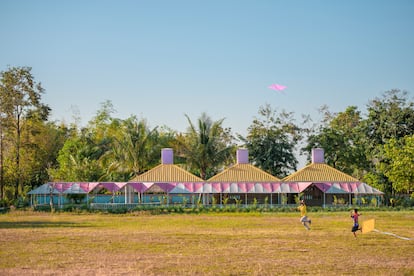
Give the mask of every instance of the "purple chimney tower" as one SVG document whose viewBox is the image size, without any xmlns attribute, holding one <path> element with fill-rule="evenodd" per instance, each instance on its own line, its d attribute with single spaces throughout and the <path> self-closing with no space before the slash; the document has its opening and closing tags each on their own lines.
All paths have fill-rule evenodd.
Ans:
<svg viewBox="0 0 414 276">
<path fill-rule="evenodd" d="M 169 148 L 163 148 L 161 151 L 161 163 L 164 164 L 173 164 L 173 149 Z"/>
<path fill-rule="evenodd" d="M 247 164 L 249 163 L 248 158 L 248 150 L 246 149 L 238 149 L 237 152 L 237 163 L 240 164 Z"/>
<path fill-rule="evenodd" d="M 324 150 L 321 148 L 313 148 L 312 151 L 312 163 L 325 163 L 324 158 Z"/>
</svg>

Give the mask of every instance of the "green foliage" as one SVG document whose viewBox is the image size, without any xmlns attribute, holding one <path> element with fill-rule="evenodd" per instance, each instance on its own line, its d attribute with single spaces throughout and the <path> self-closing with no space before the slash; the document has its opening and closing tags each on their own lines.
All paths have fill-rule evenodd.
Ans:
<svg viewBox="0 0 414 276">
<path fill-rule="evenodd" d="M 414 103 L 408 99 L 408 93 L 405 91 L 395 90 L 384 92 L 382 99 L 373 99 L 368 106 L 368 117 L 364 125 L 366 137 L 366 142 L 368 146 L 366 152 L 368 159 L 372 161 L 371 173 L 377 174 L 388 196 L 392 194 L 396 191 L 394 186 L 399 190 L 403 190 L 405 185 L 406 178 L 400 179 L 401 173 L 395 174 L 399 165 L 395 163 L 389 164 L 393 162 L 393 158 L 390 159 L 388 155 L 393 151 L 394 146 L 391 144 L 384 146 L 389 143 L 398 143 L 406 136 L 412 136 L 414 133 Z M 395 167 L 390 171 L 390 165 Z M 393 175 L 393 181 L 388 177 Z"/>
<path fill-rule="evenodd" d="M 236 208 L 240 208 L 242 205 L 243 200 L 241 199 L 235 199 L 235 204 Z M 257 204 L 257 199 L 256 201 L 256 206 Z M 255 207 L 254 203 L 253 204 Z"/>
<path fill-rule="evenodd" d="M 294 196 L 294 200 L 297 205 L 298 205 L 303 198 L 304 194 L 302 191 L 301 193 L 298 193 L 300 194 Z"/>
<path fill-rule="evenodd" d="M 103 173 L 103 169 L 99 165 L 99 159 L 101 152 L 99 145 L 93 145 L 91 141 L 85 136 L 74 137 L 67 140 L 59 154 L 58 158 L 59 168 L 50 170 L 51 175 L 55 181 L 98 181 L 100 177 Z"/>
<path fill-rule="evenodd" d="M 104 178 L 108 180 L 119 179 L 123 181 L 127 181 L 159 164 L 159 159 L 161 148 L 167 147 L 174 137 L 164 133 L 159 133 L 157 128 L 150 129 L 146 120 L 139 120 L 134 116 L 124 120 L 118 120 L 112 119 L 111 124 L 107 126 L 107 132 L 112 136 L 112 141 L 109 150 L 102 160 L 103 165 L 106 170 Z"/>
<path fill-rule="evenodd" d="M 366 164 L 365 149 L 363 141 L 362 120 L 360 113 L 355 106 L 350 106 L 344 112 L 340 112 L 337 114 L 333 114 L 325 109 L 321 109 L 321 112 L 325 112 L 323 123 L 317 128 L 315 133 L 308 136 L 308 145 L 303 149 L 310 153 L 312 149 L 318 147 L 324 149 L 325 156 L 325 162 L 329 165 L 345 173 L 358 177 L 362 170 L 366 168 Z"/>
<path fill-rule="evenodd" d="M 212 199 L 212 206 L 213 208 L 216 207 L 217 203 L 217 200 L 214 196 Z"/>
<path fill-rule="evenodd" d="M 193 124 L 188 115 L 186 115 L 189 125 L 187 133 L 177 135 L 176 140 L 173 145 L 176 155 L 187 163 L 186 165 L 190 171 L 204 179 L 208 179 L 217 173 L 225 165 L 231 162 L 235 148 L 232 136 L 229 129 L 226 129 L 222 126 L 224 119 L 213 121 L 206 113 L 202 113 L 197 122 L 197 127 Z"/>
<path fill-rule="evenodd" d="M 355 177 L 386 193 L 386 199 L 396 192 L 405 192 L 412 189 L 412 170 L 413 162 L 411 141 L 407 137 L 411 137 L 414 133 L 414 104 L 408 97 L 408 92 L 397 90 L 391 90 L 384 93 L 381 98 L 372 99 L 367 106 L 367 117 L 362 119 L 361 114 L 356 107 L 350 106 L 344 112 L 334 113 L 329 112 L 326 106 L 321 108 L 323 119 L 319 126 L 309 128 L 308 144 L 302 149 L 307 152 L 316 147 L 323 147 L 325 154 L 325 162 L 329 165 Z"/>
<path fill-rule="evenodd" d="M 222 198 L 222 202 L 224 206 L 227 206 L 229 199 L 228 195 L 227 195 Z"/>
<path fill-rule="evenodd" d="M 23 188 L 26 184 L 30 184 L 34 180 L 33 174 L 39 170 L 45 172 L 44 168 L 37 168 L 30 160 L 36 160 L 36 153 L 41 153 L 36 148 L 35 137 L 39 135 L 39 129 L 44 122 L 48 119 L 50 108 L 41 102 L 41 97 L 44 91 L 40 83 L 36 83 L 30 67 L 11 67 L 5 71 L 0 73 L 0 138 L 1 148 L 0 157 L 2 165 L 0 168 L 0 194 L 1 198 L 5 198 L 4 189 L 6 185 L 13 187 L 13 198 L 15 199 L 19 196 L 24 194 Z M 6 177 L 11 177 L 7 183 Z M 4 171 L 6 166 L 8 171 Z"/>
<path fill-rule="evenodd" d="M 281 197 L 281 203 L 282 205 L 286 205 L 287 204 L 288 198 L 286 194 L 282 194 Z"/>
<path fill-rule="evenodd" d="M 408 135 L 399 139 L 391 138 L 384 146 L 384 155 L 385 161 L 379 164 L 379 171 L 383 173 L 392 183 L 392 187 L 396 192 L 405 193 L 414 190 L 414 135 Z"/>
<path fill-rule="evenodd" d="M 0 168 L 0 199 L 8 205 L 14 204 L 19 197 L 26 203 L 25 193 L 32 188 L 49 181 L 126 181 L 158 165 L 161 147 L 173 147 L 178 161 L 187 169 L 206 180 L 227 166 L 234 164 L 235 145 L 231 130 L 222 126 L 224 119 L 214 121 L 203 112 L 195 125 L 186 114 L 189 125 L 187 133 L 178 133 L 167 128 L 150 128 L 146 120 L 132 116 L 124 120 L 113 118 L 114 109 L 110 101 L 104 102 L 94 118 L 81 130 L 75 125 L 68 126 L 47 121 L 51 109 L 40 101 L 45 89 L 34 79 L 30 67 L 12 67 L 0 74 L 0 159 L 3 164 Z M 294 155 L 294 150 L 301 140 L 304 133 L 308 134 L 305 151 L 309 152 L 314 147 L 322 147 L 325 151 L 325 161 L 333 167 L 353 176 L 386 193 L 386 200 L 397 193 L 408 193 L 414 189 L 413 145 L 414 125 L 414 104 L 405 91 L 392 90 L 384 93 L 383 97 L 371 100 L 367 106 L 367 117 L 363 118 L 360 111 L 354 106 L 347 107 L 344 112 L 332 113 L 325 108 L 321 110 L 325 115 L 319 127 L 299 128 L 293 119 L 293 114 L 285 111 L 278 113 L 268 105 L 259 108 L 259 119 L 255 118 L 249 128 L 247 137 L 238 137 L 248 149 L 252 164 L 278 177 L 284 177 L 296 169 L 297 161 Z M 286 198 L 282 197 L 282 203 L 286 204 Z M 367 200 L 366 205 L 374 203 Z M 217 203 L 213 198 L 213 207 Z M 225 198 L 224 205 L 229 203 Z"/>
<path fill-rule="evenodd" d="M 49 171 L 53 179 L 65 181 L 129 181 L 135 176 L 144 172 L 150 169 L 159 163 L 159 156 L 161 148 L 167 146 L 173 137 L 165 133 L 161 135 L 156 128 L 150 130 L 145 120 L 138 120 L 134 115 L 124 120 L 110 117 L 114 111 L 111 102 L 108 101 L 102 104 L 102 108 L 98 111 L 96 116 L 90 121 L 87 128 L 67 139 L 58 157 L 59 167 Z"/>
<path fill-rule="evenodd" d="M 260 119 L 255 119 L 248 129 L 248 134 L 246 138 L 240 137 L 249 151 L 249 156 L 254 165 L 271 174 L 281 178 L 296 170 L 296 166 L 298 162 L 294 154 L 294 149 L 301 137 L 301 130 L 294 122 L 293 117 L 293 113 L 283 112 L 279 114 L 268 105 L 260 107 L 259 111 Z"/>
<path fill-rule="evenodd" d="M 254 198 L 253 201 L 252 206 L 253 208 L 257 208 L 258 204 L 258 202 L 257 198 Z"/>
</svg>

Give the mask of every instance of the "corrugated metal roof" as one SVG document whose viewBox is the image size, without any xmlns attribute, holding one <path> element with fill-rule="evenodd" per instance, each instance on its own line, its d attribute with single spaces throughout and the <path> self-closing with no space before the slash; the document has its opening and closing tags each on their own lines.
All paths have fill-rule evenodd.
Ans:
<svg viewBox="0 0 414 276">
<path fill-rule="evenodd" d="M 37 195 L 42 194 L 40 195 L 49 194 L 60 194 L 60 191 L 52 187 L 53 183 L 46 183 L 34 189 L 27 193 L 30 195 Z"/>
<path fill-rule="evenodd" d="M 359 182 L 359 180 L 340 171 L 326 164 L 322 163 L 313 163 L 284 178 L 283 181 L 299 181 L 306 182 L 304 181 L 313 182 Z"/>
<path fill-rule="evenodd" d="M 276 182 L 280 181 L 280 179 L 250 164 L 246 164 L 237 164 L 210 178 L 207 182 Z"/>
<path fill-rule="evenodd" d="M 172 164 L 161 164 L 142 174 L 135 177 L 131 182 L 200 182 L 204 180 L 192 174 L 176 165 Z"/>
</svg>

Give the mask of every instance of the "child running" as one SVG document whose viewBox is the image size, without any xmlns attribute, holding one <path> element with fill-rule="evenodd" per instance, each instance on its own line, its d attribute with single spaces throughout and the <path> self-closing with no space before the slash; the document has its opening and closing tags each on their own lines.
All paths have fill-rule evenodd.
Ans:
<svg viewBox="0 0 414 276">
<path fill-rule="evenodd" d="M 298 206 L 298 210 L 299 209 L 301 213 L 301 217 L 300 221 L 304 226 L 307 230 L 311 230 L 310 229 L 311 220 L 309 218 L 308 220 L 307 213 L 306 205 L 304 201 L 305 200 L 301 200 L 300 202 L 300 206 Z"/>
<path fill-rule="evenodd" d="M 356 232 L 356 231 L 361 230 L 362 230 L 359 226 L 359 224 L 358 219 L 361 214 L 358 213 L 358 209 L 354 209 L 352 213 L 351 211 L 351 217 L 353 220 L 353 226 L 351 231 L 352 231 L 355 237 L 357 237 Z"/>
</svg>

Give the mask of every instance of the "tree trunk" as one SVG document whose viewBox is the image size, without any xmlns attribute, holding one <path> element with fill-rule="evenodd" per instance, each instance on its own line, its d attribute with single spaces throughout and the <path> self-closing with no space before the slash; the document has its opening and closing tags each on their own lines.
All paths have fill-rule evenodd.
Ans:
<svg viewBox="0 0 414 276">
<path fill-rule="evenodd" d="M 4 198 L 4 178 L 3 157 L 3 152 L 4 154 L 3 147 L 3 127 L 4 126 L 0 125 L 0 200 L 3 200 Z"/>
<path fill-rule="evenodd" d="M 20 140 L 21 136 L 20 121 L 20 114 L 18 110 L 17 120 L 16 131 L 16 176 L 15 193 L 14 198 L 17 199 L 19 194 L 20 192 L 21 194 L 20 180 L 21 176 L 20 175 Z"/>
</svg>

